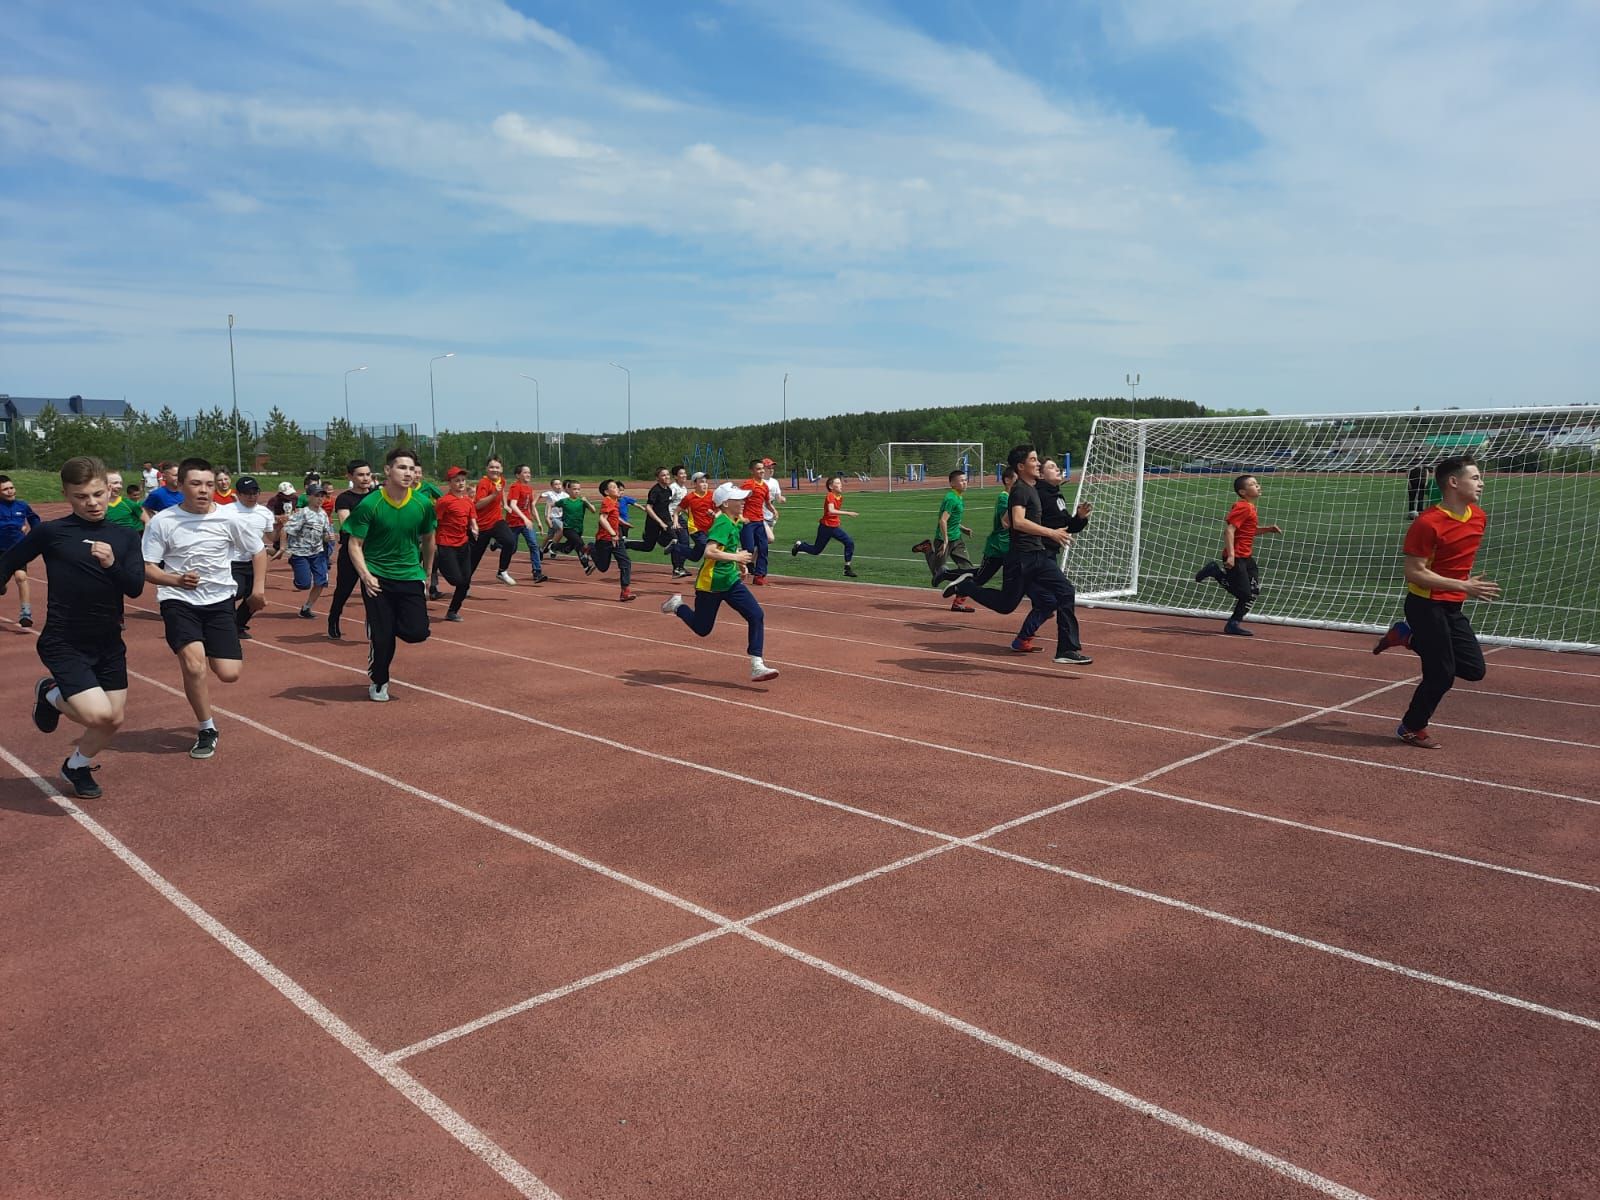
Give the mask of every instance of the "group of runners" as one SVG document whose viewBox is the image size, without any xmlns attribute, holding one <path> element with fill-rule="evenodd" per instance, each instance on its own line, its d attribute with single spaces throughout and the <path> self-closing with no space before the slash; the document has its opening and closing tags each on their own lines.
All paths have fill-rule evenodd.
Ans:
<svg viewBox="0 0 1600 1200">
<path fill-rule="evenodd" d="M 359 459 L 348 464 L 349 487 L 336 496 L 311 477 L 301 494 L 285 483 L 264 503 L 259 482 L 195 458 L 161 466 L 138 503 L 124 493 L 121 475 L 91 457 L 72 458 L 59 471 L 70 515 L 44 522 L 0 475 L 0 595 L 14 584 L 21 593 L 20 625 L 34 623 L 26 566 L 43 559 L 49 598 L 36 649 L 48 672 L 34 687 L 33 722 L 48 734 L 64 716 L 83 730 L 60 772 L 80 798 L 100 796 L 94 761 L 126 719 L 127 675 L 122 603 L 155 584 L 160 616 L 197 724 L 191 758 L 210 758 L 220 742 L 209 699 L 210 681 L 238 682 L 251 617 L 266 604 L 267 561 L 288 554 L 307 620 L 333 569 L 337 579 L 327 617 L 328 637 L 342 641 L 341 615 L 358 585 L 369 643 L 367 697 L 386 703 L 396 646 L 429 638 L 429 572 L 435 565 L 452 589 L 444 619 L 458 621 L 476 568 L 491 548 L 499 550 L 497 578 L 510 587 L 517 548 L 527 548 L 532 581 L 544 583 L 547 558 L 571 553 L 586 574 L 618 568 L 621 602 L 632 601 L 630 549 L 667 551 L 675 578 L 693 578 L 693 600 L 674 593 L 660 607 L 702 638 L 710 635 L 724 604 L 744 619 L 750 680 L 763 683 L 779 675 L 764 660 L 764 614 L 752 589 L 766 584 L 768 551 L 781 499 L 769 459 L 755 460 L 746 481 L 712 486 L 704 474 L 662 466 L 643 505 L 643 537 L 619 480 L 601 482 L 597 507 L 576 480 L 556 480 L 535 496 L 529 468 L 518 465 L 508 482 L 502 461 L 492 457 L 475 487 L 462 467 L 445 471 L 445 490 L 425 479 L 414 451 L 397 446 L 378 469 Z M 965 473 L 952 471 L 933 536 L 917 546 L 954 611 L 1014 612 L 1026 597 L 1032 606 L 1011 647 L 1027 654 L 1044 622 L 1056 618 L 1056 662 L 1087 666 L 1061 550 L 1087 526 L 1092 507 L 1065 500 L 1059 465 L 1026 444 L 1010 452 L 979 564 L 965 553 Z M 1437 749 L 1428 720 L 1456 679 L 1482 680 L 1485 660 L 1462 603 L 1499 597 L 1499 585 L 1470 573 L 1485 527 L 1482 472 L 1470 454 L 1440 461 L 1434 472 L 1441 499 L 1411 522 L 1404 541 L 1405 612 L 1373 650 L 1408 647 L 1420 657 L 1423 677 L 1395 734 L 1410 745 Z M 1224 524 L 1222 560 L 1201 567 L 1196 582 L 1217 581 L 1236 601 L 1224 631 L 1237 635 L 1261 585 L 1252 550 L 1256 535 L 1282 530 L 1258 524 L 1259 479 L 1242 474 Z M 791 554 L 820 554 L 833 539 L 842 543 L 846 576 L 853 576 L 854 542 L 843 529 L 843 478 L 830 476 L 815 540 L 792 542 Z M 589 513 L 597 519 L 592 541 L 583 534 Z"/>
</svg>

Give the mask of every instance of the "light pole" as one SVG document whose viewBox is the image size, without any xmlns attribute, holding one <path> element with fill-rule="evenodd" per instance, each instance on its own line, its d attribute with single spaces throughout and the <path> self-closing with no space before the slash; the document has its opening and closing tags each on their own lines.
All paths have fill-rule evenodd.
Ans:
<svg viewBox="0 0 1600 1200">
<path fill-rule="evenodd" d="M 344 392 L 345 414 L 346 425 L 350 425 L 350 417 L 348 395 L 348 376 L 353 373 L 364 372 L 369 368 L 365 365 L 345 371 L 344 374 Z"/>
<path fill-rule="evenodd" d="M 1136 391 L 1140 381 L 1140 376 L 1137 372 L 1130 375 L 1125 375 L 1125 381 L 1130 390 L 1130 419 L 1136 419 Z"/>
<path fill-rule="evenodd" d="M 519 373 L 521 378 L 531 381 L 535 385 L 536 397 L 536 452 L 537 474 L 542 477 L 542 444 L 543 440 L 542 423 L 540 416 L 540 388 L 539 381 L 530 375 Z"/>
<path fill-rule="evenodd" d="M 632 440 L 631 417 L 631 371 L 626 367 L 614 362 L 609 364 L 624 372 L 627 377 L 627 476 L 631 482 L 632 476 Z"/>
<path fill-rule="evenodd" d="M 433 439 L 432 454 L 432 466 L 433 474 L 437 477 L 437 466 L 438 434 L 435 397 L 433 364 L 437 361 L 454 357 L 454 352 L 449 352 L 429 359 L 430 400 L 430 409 L 432 420 L 432 435 Z"/>
<path fill-rule="evenodd" d="M 787 382 L 789 375 L 786 371 L 783 378 L 783 414 L 782 419 L 783 423 L 782 450 L 782 471 L 784 479 L 788 479 L 787 446 Z"/>
<path fill-rule="evenodd" d="M 242 456 L 238 420 L 239 412 L 237 402 L 237 391 L 233 339 L 233 330 L 235 319 L 234 314 L 229 314 L 227 319 L 230 357 L 230 377 L 232 386 L 233 408 L 233 421 L 235 436 L 236 460 L 236 474 L 242 474 Z"/>
</svg>

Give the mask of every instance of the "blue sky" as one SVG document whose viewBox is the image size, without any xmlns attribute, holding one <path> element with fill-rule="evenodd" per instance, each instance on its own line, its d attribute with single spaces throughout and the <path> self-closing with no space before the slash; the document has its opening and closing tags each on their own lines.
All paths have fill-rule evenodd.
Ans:
<svg viewBox="0 0 1600 1200">
<path fill-rule="evenodd" d="M 777 419 L 786 371 L 790 414 L 1114 394 L 1136 370 L 1144 393 L 1296 412 L 1597 400 L 1600 359 L 1600 10 L 1592 3 L 1298 4 L 1288 0 L 1105 3 L 714 0 L 685 5 L 614 0 L 239 0 L 174 3 L 7 0 L 0 80 L 0 392 L 121 396 L 146 409 L 229 404 L 226 314 L 234 313 L 240 406 L 262 417 L 272 404 L 313 425 L 342 410 L 345 370 L 356 419 L 429 421 L 428 359 L 434 356 L 440 427 L 531 427 L 535 375 L 545 427 L 608 432 L 625 424 L 623 362 L 632 370 L 634 426 Z"/>
</svg>

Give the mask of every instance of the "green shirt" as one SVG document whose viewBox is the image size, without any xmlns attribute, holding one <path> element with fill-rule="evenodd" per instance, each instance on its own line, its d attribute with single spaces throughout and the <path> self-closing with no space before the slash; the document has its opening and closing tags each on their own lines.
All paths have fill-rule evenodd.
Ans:
<svg viewBox="0 0 1600 1200">
<path fill-rule="evenodd" d="M 721 592 L 730 590 L 740 579 L 740 571 L 738 562 L 723 560 L 714 560 L 707 555 L 702 561 L 696 580 L 696 591 Z M 736 551 L 740 545 L 738 526 L 726 513 L 718 513 L 707 535 L 709 543 L 715 543 L 725 550 Z"/>
<path fill-rule="evenodd" d="M 430 503 L 438 500 L 443 494 L 441 488 L 431 481 L 424 481 L 413 490 L 421 492 Z"/>
<path fill-rule="evenodd" d="M 984 544 L 983 553 L 984 557 L 997 558 L 1004 558 L 1008 553 L 1010 545 L 1010 532 L 1003 522 L 1009 507 L 1009 494 L 1003 490 L 997 497 L 994 513 L 992 530 Z"/>
<path fill-rule="evenodd" d="M 363 540 L 363 551 L 368 572 L 382 579 L 423 581 L 426 577 L 422 568 L 418 541 L 437 527 L 436 513 L 432 503 L 419 493 L 420 489 L 411 491 L 404 502 L 396 505 L 381 487 L 369 495 L 351 514 L 344 524 L 344 532 Z"/>
<path fill-rule="evenodd" d="M 936 542 L 943 536 L 947 536 L 950 543 L 962 538 L 961 524 L 964 513 L 964 500 L 961 494 L 952 489 L 946 493 L 940 507 L 939 514 L 949 513 L 948 530 L 947 535 L 942 535 L 937 520 L 933 537 Z"/>
<path fill-rule="evenodd" d="M 128 500 L 127 496 L 120 496 L 115 503 L 108 506 L 105 517 L 106 521 L 136 530 L 142 530 L 143 526 L 139 506 Z"/>
<path fill-rule="evenodd" d="M 581 537 L 584 529 L 585 515 L 587 511 L 587 503 L 582 497 L 569 497 L 557 503 L 563 514 L 563 526 L 565 530 L 575 533 Z"/>
</svg>

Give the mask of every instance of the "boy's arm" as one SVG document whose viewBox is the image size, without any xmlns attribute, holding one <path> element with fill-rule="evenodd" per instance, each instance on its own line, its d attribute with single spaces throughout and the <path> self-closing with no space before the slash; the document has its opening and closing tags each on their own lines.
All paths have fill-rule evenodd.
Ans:
<svg viewBox="0 0 1600 1200">
<path fill-rule="evenodd" d="M 1224 566 L 1231 568 L 1235 563 L 1236 559 L 1235 550 L 1235 541 L 1236 531 L 1235 527 L 1231 522 L 1225 521 L 1224 556 Z"/>
<path fill-rule="evenodd" d="M 145 565 L 135 539 L 128 538 L 128 545 L 112 566 L 116 579 L 124 594 L 130 598 L 136 598 L 142 594 L 146 581 Z"/>
<path fill-rule="evenodd" d="M 0 595 L 4 594 L 7 585 L 15 573 L 24 569 L 28 563 L 43 553 L 48 537 L 42 524 L 34 526 L 23 539 L 0 556 Z"/>
<path fill-rule="evenodd" d="M 1406 555 L 1404 561 L 1404 576 L 1407 583 L 1431 590 L 1464 592 L 1469 598 L 1489 600 L 1497 599 L 1502 592 L 1498 583 L 1476 576 L 1461 580 L 1440 575 L 1431 569 L 1428 558 L 1424 556 Z"/>
<path fill-rule="evenodd" d="M 600 513 L 598 519 L 598 524 L 610 537 L 614 538 L 618 536 L 618 531 L 608 518 L 604 513 Z"/>
<path fill-rule="evenodd" d="M 1010 527 L 1013 533 L 1032 534 L 1054 542 L 1059 546 L 1066 544 L 1069 535 L 1066 529 L 1052 529 L 1027 519 L 1025 506 L 1013 505 L 1010 510 Z"/>
</svg>

